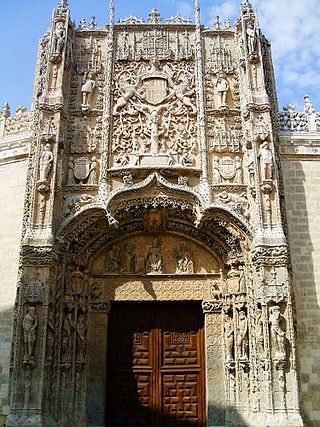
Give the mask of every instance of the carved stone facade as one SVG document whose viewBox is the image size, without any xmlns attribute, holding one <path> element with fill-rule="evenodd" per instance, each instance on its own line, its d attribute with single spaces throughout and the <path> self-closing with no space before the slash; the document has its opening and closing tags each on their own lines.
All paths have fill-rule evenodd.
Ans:
<svg viewBox="0 0 320 427">
<path fill-rule="evenodd" d="M 110 25 L 96 29 L 95 19 L 81 21 L 79 28 L 73 27 L 67 2 L 63 0 L 54 12 L 50 29 L 40 43 L 33 110 L 31 115 L 21 107 L 14 118 L 9 117 L 8 105 L 4 107 L 0 119 L 0 133 L 4 139 L 14 133 L 32 132 L 26 188 L 10 370 L 10 412 L 5 426 L 105 426 L 107 340 L 108 316 L 115 302 L 198 302 L 202 307 L 205 332 L 207 426 L 303 426 L 300 409 L 293 290 L 280 155 L 293 156 L 291 136 L 319 132 L 319 118 L 307 96 L 304 113 L 297 113 L 291 105 L 278 115 L 269 43 L 261 34 L 253 7 L 246 1 L 242 1 L 240 17 L 234 27 L 217 19 L 214 28 L 204 28 L 200 23 L 199 1 L 195 0 L 195 23 L 180 16 L 164 20 L 155 9 L 150 13 L 148 23 L 133 16 L 114 24 L 114 4 L 110 1 Z M 298 360 L 306 372 L 304 361 L 298 335 Z M 316 148 L 307 143 L 305 155 L 317 156 Z M 99 402 L 93 400 L 99 389 Z M 290 249 L 295 250 L 293 235 Z"/>
</svg>

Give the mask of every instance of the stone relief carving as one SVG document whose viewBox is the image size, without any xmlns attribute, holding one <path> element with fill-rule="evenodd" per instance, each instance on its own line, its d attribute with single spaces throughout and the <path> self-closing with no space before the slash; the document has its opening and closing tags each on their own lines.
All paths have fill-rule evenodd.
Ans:
<svg viewBox="0 0 320 427">
<path fill-rule="evenodd" d="M 53 154 L 51 150 L 51 145 L 48 143 L 44 145 L 43 150 L 40 156 L 39 163 L 39 181 L 42 182 L 48 182 L 49 174 L 52 166 L 53 160 Z"/>
<path fill-rule="evenodd" d="M 269 147 L 269 143 L 268 141 L 264 141 L 261 145 L 259 150 L 258 157 L 259 159 L 260 157 L 261 167 L 261 176 L 262 180 L 264 180 L 273 179 L 274 169 L 274 165 L 273 156 L 271 151 Z"/>
<path fill-rule="evenodd" d="M 94 155 L 91 159 L 84 157 L 76 157 L 78 158 L 69 157 L 67 176 L 67 186 L 78 185 L 82 185 L 86 184 L 91 185 L 98 185 L 98 163 L 97 159 Z"/>
<path fill-rule="evenodd" d="M 213 172 L 213 183 L 216 184 L 226 183 L 227 184 L 243 184 L 242 158 L 239 156 L 232 157 L 230 156 L 225 156 L 221 157 L 215 156 L 213 158 L 213 166 L 212 164 Z"/>
<path fill-rule="evenodd" d="M 118 61 L 132 61 L 149 60 L 156 57 L 159 60 L 172 60 L 176 61 L 193 59 L 194 53 L 193 34 L 187 30 L 183 31 L 170 31 L 163 29 L 153 29 L 145 31 L 132 33 L 127 32 L 126 30 L 119 34 L 117 40 L 116 57 Z M 179 19 L 178 17 L 171 19 Z"/>
<path fill-rule="evenodd" d="M 149 274 L 159 274 L 163 273 L 163 263 L 161 255 L 161 249 L 162 243 L 160 239 L 156 238 L 153 241 L 152 246 L 148 248 L 146 260 L 146 273 Z"/>
<path fill-rule="evenodd" d="M 114 119 L 114 135 L 112 151 L 115 157 L 114 166 L 138 166 L 158 164 L 165 164 L 171 166 L 178 164 L 184 167 L 189 167 L 195 165 L 197 150 L 196 139 L 197 133 L 195 122 L 196 108 L 194 98 L 195 94 L 194 81 L 191 72 L 192 66 L 187 63 L 180 64 L 180 72 L 176 73 L 177 79 L 173 80 L 173 69 L 167 64 L 161 69 L 158 60 L 152 60 L 149 66 L 145 63 L 132 63 L 124 70 L 123 65 L 119 65 L 117 84 L 115 92 L 115 104 L 113 109 Z"/>
<path fill-rule="evenodd" d="M 231 74 L 235 71 L 236 66 L 231 50 L 228 45 L 228 41 L 225 40 L 219 36 L 209 41 L 211 44 L 207 54 L 207 62 L 206 66 L 209 73 L 217 74 L 221 71 L 226 74 Z"/>
<path fill-rule="evenodd" d="M 242 151 L 243 143 L 243 136 L 241 123 L 237 119 L 233 120 L 226 117 L 216 118 L 211 116 L 207 118 L 208 124 L 208 129 L 207 133 L 209 144 L 209 152 L 233 152 L 238 153 Z"/>
<path fill-rule="evenodd" d="M 32 118 L 32 114 L 26 111 L 26 108 L 22 106 L 18 107 L 16 111 L 16 115 L 11 117 L 10 114 L 9 105 L 6 103 L 2 110 L 1 114 L 1 118 L 5 118 L 4 131 L 4 135 L 10 135 L 22 133 L 31 131 Z"/>
<path fill-rule="evenodd" d="M 276 305 L 269 308 L 269 316 L 270 332 L 272 345 L 275 352 L 274 358 L 279 359 L 286 359 L 286 351 L 285 347 L 286 343 L 286 335 L 281 325 L 281 321 L 283 320 L 279 306 Z"/>
<path fill-rule="evenodd" d="M 55 29 L 53 35 L 52 47 L 51 56 L 51 61 L 54 62 L 60 62 L 62 58 L 62 55 L 66 40 L 65 30 L 65 26 L 63 22 L 59 21 L 55 24 Z"/>
<path fill-rule="evenodd" d="M 176 258 L 177 267 L 176 268 L 176 273 L 179 274 L 191 274 L 194 272 L 193 265 L 192 256 L 191 252 L 186 243 L 182 241 L 176 248 L 175 254 Z"/>
</svg>

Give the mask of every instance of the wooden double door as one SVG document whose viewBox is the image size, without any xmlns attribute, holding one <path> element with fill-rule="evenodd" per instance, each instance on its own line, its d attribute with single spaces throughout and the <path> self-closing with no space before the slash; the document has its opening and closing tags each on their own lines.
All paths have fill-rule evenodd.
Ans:
<svg viewBox="0 0 320 427">
<path fill-rule="evenodd" d="M 113 427 L 136 426 L 154 427 L 185 426 L 205 426 L 205 379 L 204 356 L 204 320 L 200 304 L 126 303 L 114 303 L 110 312 L 108 333 L 107 398 L 106 414 L 107 426 Z"/>
</svg>

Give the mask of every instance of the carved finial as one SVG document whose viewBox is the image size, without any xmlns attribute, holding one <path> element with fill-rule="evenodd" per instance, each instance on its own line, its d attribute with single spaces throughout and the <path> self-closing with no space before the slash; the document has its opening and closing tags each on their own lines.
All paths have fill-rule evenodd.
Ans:
<svg viewBox="0 0 320 427">
<path fill-rule="evenodd" d="M 112 25 L 114 24 L 115 14 L 115 9 L 114 0 L 110 0 L 109 7 L 109 22 L 111 26 L 112 23 Z"/>
<path fill-rule="evenodd" d="M 156 9 L 152 9 L 149 15 L 148 22 L 151 24 L 158 24 L 162 22 L 162 19 L 160 14 L 158 10 Z"/>
<path fill-rule="evenodd" d="M 315 113 L 315 109 L 312 103 L 309 95 L 305 95 L 304 98 L 304 112 L 308 114 L 312 114 Z"/>
<path fill-rule="evenodd" d="M 97 25 L 95 19 L 96 19 L 95 16 L 92 16 L 89 24 L 89 28 L 90 30 L 94 30 L 95 29 Z"/>
<path fill-rule="evenodd" d="M 10 116 L 11 115 L 10 110 L 9 104 L 7 103 L 5 103 L 1 111 L 1 118 L 6 118 Z"/>
<path fill-rule="evenodd" d="M 195 0 L 195 22 L 197 26 L 200 26 L 201 25 L 200 18 L 200 5 L 199 0 Z"/>
</svg>

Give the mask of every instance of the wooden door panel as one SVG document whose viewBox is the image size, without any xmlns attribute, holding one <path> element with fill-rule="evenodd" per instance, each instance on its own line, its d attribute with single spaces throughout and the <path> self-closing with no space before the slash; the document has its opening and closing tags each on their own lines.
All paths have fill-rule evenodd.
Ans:
<svg viewBox="0 0 320 427">
<path fill-rule="evenodd" d="M 185 426 L 204 426 L 205 412 L 203 339 L 203 316 L 199 306 L 192 305 L 166 304 L 119 304 L 112 306 L 109 322 L 108 361 L 108 396 L 107 415 L 108 425 L 115 426 L 121 426 L 128 425 L 156 427 Z"/>
</svg>

